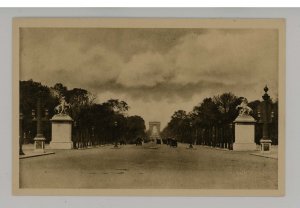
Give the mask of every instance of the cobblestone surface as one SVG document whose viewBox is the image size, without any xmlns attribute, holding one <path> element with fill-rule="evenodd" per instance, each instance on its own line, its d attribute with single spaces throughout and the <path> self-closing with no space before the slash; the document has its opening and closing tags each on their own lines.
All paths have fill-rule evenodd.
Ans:
<svg viewBox="0 0 300 208">
<path fill-rule="evenodd" d="M 164 145 L 159 145 L 155 148 L 151 145 L 138 146 L 132 145 L 121 146 L 121 149 L 114 149 L 113 146 L 105 146 L 96 148 L 80 150 L 54 150 L 55 154 L 19 160 L 20 164 L 20 184 L 21 188 L 172 188 L 223 189 L 277 189 L 278 167 L 278 160 L 250 155 L 254 152 L 242 152 L 224 151 L 198 146 L 194 149 L 186 149 L 187 145 L 179 144 L 178 148 L 174 148 Z"/>
</svg>

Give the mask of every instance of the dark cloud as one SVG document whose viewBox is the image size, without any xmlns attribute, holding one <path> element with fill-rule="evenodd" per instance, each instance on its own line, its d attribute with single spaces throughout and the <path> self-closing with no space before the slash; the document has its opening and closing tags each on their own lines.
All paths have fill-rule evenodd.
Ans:
<svg viewBox="0 0 300 208">
<path fill-rule="evenodd" d="M 210 96 L 228 91 L 249 98 L 247 100 L 260 99 L 264 85 L 268 83 L 272 97 L 277 95 L 278 69 L 278 35 L 276 30 L 256 29 L 228 29 L 224 30 L 202 29 L 119 29 L 97 28 L 71 28 L 67 29 L 57 28 L 22 28 L 21 33 L 20 45 L 21 52 L 20 61 L 21 71 L 21 80 L 32 79 L 51 86 L 59 82 L 63 83 L 70 88 L 79 87 L 87 89 L 96 95 L 100 101 L 111 98 L 123 98 L 132 104 L 132 113 L 142 113 L 148 120 L 154 115 L 159 117 L 160 115 L 150 110 L 143 112 L 141 106 L 147 106 L 151 109 L 150 103 L 165 111 L 165 116 L 169 117 L 172 112 L 180 108 L 189 109 L 205 96 Z M 164 117 L 157 120 L 165 120 L 169 119 Z"/>
<path fill-rule="evenodd" d="M 95 91 L 96 91 L 100 94 L 108 91 L 116 95 L 121 94 L 126 94 L 130 99 L 134 100 L 138 99 L 146 102 L 150 100 L 160 101 L 163 100 L 175 101 L 179 99 L 186 100 L 191 98 L 195 94 L 199 94 L 208 89 L 213 90 L 217 90 L 222 88 L 227 89 L 235 87 L 231 85 L 227 85 L 222 82 L 218 82 L 204 81 L 196 83 L 190 83 L 183 85 L 172 83 L 165 82 L 154 86 L 129 87 L 111 81 L 104 84 L 100 84 L 96 82 L 91 83 L 90 87 Z"/>
</svg>

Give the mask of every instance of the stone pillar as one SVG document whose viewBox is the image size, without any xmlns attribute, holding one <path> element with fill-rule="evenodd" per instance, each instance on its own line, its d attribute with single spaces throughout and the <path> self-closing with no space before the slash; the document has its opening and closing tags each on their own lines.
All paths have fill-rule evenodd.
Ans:
<svg viewBox="0 0 300 208">
<path fill-rule="evenodd" d="M 255 135 L 255 120 L 252 116 L 248 115 L 239 115 L 235 120 L 234 122 L 235 126 L 235 141 L 233 145 L 233 150 L 244 151 L 256 150 Z"/>
<path fill-rule="evenodd" d="M 262 118 L 260 112 L 258 112 L 258 115 L 260 119 L 259 122 L 263 124 L 263 136 L 261 140 L 260 139 L 261 147 L 261 152 L 264 153 L 268 153 L 271 151 L 271 147 L 272 141 L 270 138 L 269 129 L 269 124 L 273 122 L 272 121 L 274 117 L 274 113 L 271 108 L 272 108 L 270 96 L 268 94 L 268 88 L 267 85 L 264 89 L 265 93 L 262 97 L 263 98 L 263 102 L 261 104 L 260 108 L 262 112 Z"/>
<path fill-rule="evenodd" d="M 71 149 L 73 148 L 72 135 L 72 125 L 73 119 L 69 116 L 65 114 L 55 114 L 51 120 L 52 124 L 52 139 L 50 143 L 50 148 L 53 149 Z"/>
<path fill-rule="evenodd" d="M 37 133 L 35 138 L 34 139 L 34 150 L 35 152 L 44 153 L 45 151 L 45 142 L 46 140 L 43 134 L 43 130 L 42 125 L 43 127 L 43 121 L 46 121 L 47 119 L 47 114 L 45 118 L 43 117 L 42 112 L 41 102 L 41 98 L 38 98 L 37 103 L 37 117 L 32 120 L 35 120 L 37 123 Z M 33 115 L 35 116 L 34 113 Z"/>
</svg>

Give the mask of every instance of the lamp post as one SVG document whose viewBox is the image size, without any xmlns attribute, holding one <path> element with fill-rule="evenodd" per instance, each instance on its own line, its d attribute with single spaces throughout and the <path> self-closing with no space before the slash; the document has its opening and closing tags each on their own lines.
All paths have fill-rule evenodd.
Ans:
<svg viewBox="0 0 300 208">
<path fill-rule="evenodd" d="M 220 148 L 221 146 L 223 149 L 223 141 L 222 140 L 223 138 L 221 134 L 222 134 L 222 130 L 221 126 L 222 122 L 221 120 L 218 120 L 218 125 L 216 138 L 217 142 L 217 146 Z"/>
<path fill-rule="evenodd" d="M 115 143 L 114 148 L 118 148 L 118 143 L 117 139 L 118 135 L 117 134 L 118 127 L 118 123 L 116 120 L 114 123 L 114 129 Z"/>
<path fill-rule="evenodd" d="M 95 145 L 96 145 L 95 138 L 95 134 L 94 133 L 95 127 L 93 126 L 91 127 L 92 131 L 92 146 Z"/>
<path fill-rule="evenodd" d="M 41 100 L 42 99 L 38 98 L 37 102 L 36 113 L 35 110 L 32 110 L 32 113 L 33 121 L 36 121 L 37 125 L 37 133 L 35 138 L 34 139 L 34 143 L 35 151 L 42 152 L 44 152 L 45 148 L 45 140 L 46 140 L 43 134 L 43 122 L 49 120 L 48 115 L 48 109 L 45 109 L 44 114 L 44 116 L 43 116 L 41 104 Z"/>
<path fill-rule="evenodd" d="M 23 142 L 24 141 L 23 134 L 23 114 L 21 111 L 19 114 L 19 155 L 25 155 L 22 148 Z"/>
<path fill-rule="evenodd" d="M 271 102 L 270 97 L 268 94 L 268 90 L 269 90 L 267 86 L 265 86 L 264 91 L 265 92 L 263 96 L 262 95 L 263 100 L 260 106 L 261 113 L 259 110 L 258 113 L 259 123 L 263 124 L 263 135 L 261 141 L 260 139 L 261 147 L 261 151 L 264 152 L 270 152 L 271 148 L 271 144 L 272 142 L 270 138 L 269 131 L 269 124 L 272 123 L 274 117 L 274 113 L 271 108 Z"/>
<path fill-rule="evenodd" d="M 189 148 L 193 148 L 192 140 L 194 139 L 192 139 L 193 133 L 193 124 L 190 120 L 189 126 L 190 124 L 191 133 L 191 137 L 190 141 Z"/>
<path fill-rule="evenodd" d="M 77 142 L 77 132 L 76 131 L 77 127 L 77 123 L 75 120 L 73 123 L 74 128 L 73 135 L 74 140 L 73 138 L 73 148 L 76 149 L 77 149 L 76 140 Z"/>
<path fill-rule="evenodd" d="M 233 146 L 234 138 L 233 139 L 234 135 L 233 128 L 233 123 L 230 123 L 229 126 L 229 136 L 228 134 L 229 139 L 228 144 L 228 148 L 229 150 L 233 150 Z"/>
</svg>

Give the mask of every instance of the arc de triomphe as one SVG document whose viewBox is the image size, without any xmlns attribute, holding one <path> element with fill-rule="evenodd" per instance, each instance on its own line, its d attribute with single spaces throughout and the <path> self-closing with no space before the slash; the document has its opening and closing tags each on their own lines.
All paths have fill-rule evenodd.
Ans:
<svg viewBox="0 0 300 208">
<path fill-rule="evenodd" d="M 149 122 L 149 126 L 150 140 L 155 142 L 156 144 L 158 139 L 159 140 L 162 142 L 160 136 L 160 124 L 162 123 L 155 121 L 151 121 L 153 122 Z"/>
</svg>

